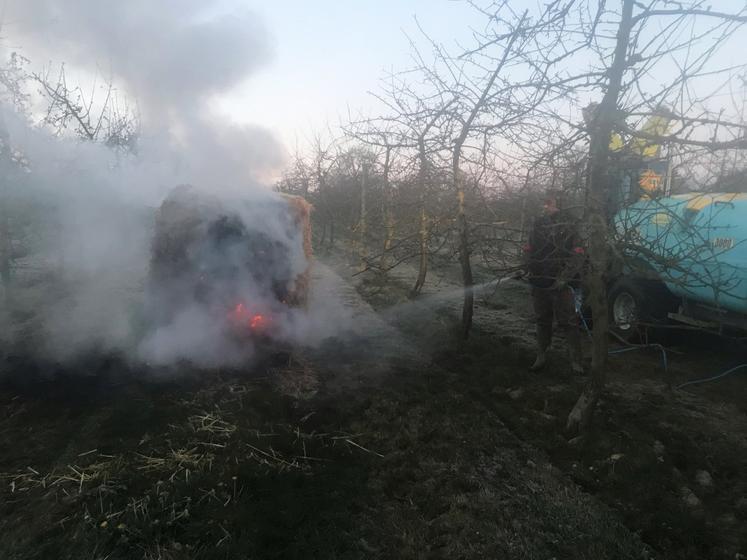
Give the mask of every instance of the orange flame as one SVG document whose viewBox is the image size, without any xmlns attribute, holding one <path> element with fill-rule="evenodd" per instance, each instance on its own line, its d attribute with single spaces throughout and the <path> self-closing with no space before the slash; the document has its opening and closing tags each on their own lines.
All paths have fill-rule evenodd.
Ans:
<svg viewBox="0 0 747 560">
<path fill-rule="evenodd" d="M 266 327 L 268 320 L 267 316 L 260 313 L 253 313 L 242 303 L 238 303 L 231 313 L 231 317 L 234 323 L 238 325 L 245 325 L 254 330 L 260 330 Z"/>
</svg>

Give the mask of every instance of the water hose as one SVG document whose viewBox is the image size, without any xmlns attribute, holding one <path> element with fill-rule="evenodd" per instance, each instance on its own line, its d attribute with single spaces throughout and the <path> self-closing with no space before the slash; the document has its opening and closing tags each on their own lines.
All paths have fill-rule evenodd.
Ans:
<svg viewBox="0 0 747 560">
<path fill-rule="evenodd" d="M 664 373 L 668 373 L 668 359 L 666 350 L 662 344 L 631 344 L 621 338 L 614 333 L 610 333 L 627 346 L 626 347 L 617 349 L 609 350 L 608 354 L 613 355 L 646 348 L 656 348 L 661 350 Z M 736 366 L 714 376 L 689 381 L 676 386 L 675 389 L 681 389 L 688 386 L 705 383 L 721 379 L 741 369 L 747 368 L 747 363 Z M 590 339 L 592 335 L 582 311 L 582 295 L 580 291 L 569 286 L 574 299 L 574 304 L 575 310 L 581 321 Z"/>
<path fill-rule="evenodd" d="M 613 333 L 610 333 L 627 346 L 624 348 L 611 350 L 607 351 L 609 355 L 619 354 L 635 350 L 650 348 L 656 348 L 661 351 L 663 368 L 665 373 L 668 373 L 668 359 L 666 349 L 660 344 L 633 344 L 629 343 Z M 573 287 L 568 286 L 573 296 L 575 312 L 579 317 L 589 338 L 593 337 L 582 311 L 582 307 L 583 297 L 580 289 L 576 291 Z"/>
<path fill-rule="evenodd" d="M 631 345 L 627 342 L 628 346 L 624 348 L 611 350 L 607 352 L 610 355 L 618 354 L 630 351 L 649 348 L 655 348 L 661 351 L 662 357 L 662 362 L 663 368 L 665 373 L 668 373 L 668 359 L 666 349 L 660 344 L 653 344 Z"/>
<path fill-rule="evenodd" d="M 583 297 L 581 290 L 575 290 L 572 286 L 568 286 L 573 296 L 574 304 L 575 311 L 579 318 L 587 334 L 590 339 L 592 338 L 592 334 L 590 329 L 587 323 L 582 311 Z"/>
<path fill-rule="evenodd" d="M 675 387 L 676 389 L 680 389 L 687 386 L 692 385 L 704 383 L 717 380 L 725 377 L 738 370 L 743 368 L 747 368 L 747 364 L 741 364 L 731 368 L 717 375 L 711 377 L 699 379 L 694 380 L 683 383 Z"/>
</svg>

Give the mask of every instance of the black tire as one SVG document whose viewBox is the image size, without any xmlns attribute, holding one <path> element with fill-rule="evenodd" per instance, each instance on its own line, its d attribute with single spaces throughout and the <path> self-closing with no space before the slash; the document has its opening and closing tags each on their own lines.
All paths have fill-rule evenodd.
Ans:
<svg viewBox="0 0 747 560">
<path fill-rule="evenodd" d="M 667 320 L 667 314 L 673 307 L 674 298 L 664 285 L 659 282 L 648 280 L 638 280 L 625 277 L 621 277 L 612 284 L 608 291 L 609 328 L 616 336 L 626 341 L 630 341 L 641 337 L 649 325 L 664 324 Z"/>
</svg>

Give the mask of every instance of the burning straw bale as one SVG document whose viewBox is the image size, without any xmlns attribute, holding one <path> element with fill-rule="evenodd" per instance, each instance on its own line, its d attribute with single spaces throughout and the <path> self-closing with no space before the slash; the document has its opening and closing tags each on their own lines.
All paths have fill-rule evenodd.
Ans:
<svg viewBox="0 0 747 560">
<path fill-rule="evenodd" d="M 302 198 L 269 193 L 244 199 L 238 198 L 224 199 L 200 192 L 193 187 L 184 185 L 176 188 L 166 197 L 157 213 L 151 258 L 149 288 L 152 318 L 158 327 L 175 325 L 175 336 L 201 323 L 204 331 L 219 331 L 231 323 L 234 331 L 239 332 L 246 324 L 252 332 L 269 335 L 283 321 L 275 322 L 272 317 L 291 307 L 305 307 L 309 295 L 310 267 L 312 255 L 310 221 L 311 206 Z M 185 325 L 184 317 L 192 318 Z"/>
<path fill-rule="evenodd" d="M 219 201 L 213 197 L 199 193 L 193 188 L 187 185 L 179 185 L 168 195 L 159 208 L 156 218 L 156 232 L 152 246 L 151 275 L 155 280 L 168 280 L 177 271 L 188 267 L 189 249 L 197 240 L 206 219 L 219 213 L 220 209 Z"/>
</svg>

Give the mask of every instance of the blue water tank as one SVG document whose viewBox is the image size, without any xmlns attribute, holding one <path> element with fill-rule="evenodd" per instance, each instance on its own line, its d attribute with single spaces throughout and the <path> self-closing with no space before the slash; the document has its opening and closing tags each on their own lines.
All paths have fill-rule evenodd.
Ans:
<svg viewBox="0 0 747 560">
<path fill-rule="evenodd" d="M 646 264 L 655 271 L 673 293 L 696 301 L 747 315 L 747 193 L 690 193 L 655 199 L 643 199 L 619 212 L 615 217 L 615 234 L 626 255 Z"/>
</svg>

